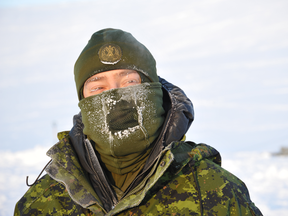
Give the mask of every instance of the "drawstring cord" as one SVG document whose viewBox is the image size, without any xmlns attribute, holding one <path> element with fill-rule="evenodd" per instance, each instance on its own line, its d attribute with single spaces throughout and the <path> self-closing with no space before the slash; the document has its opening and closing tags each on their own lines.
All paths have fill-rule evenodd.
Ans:
<svg viewBox="0 0 288 216">
<path fill-rule="evenodd" d="M 52 158 L 45 166 L 40 173 L 36 179 L 32 184 L 29 184 L 28 181 L 29 176 L 26 177 L 26 185 L 29 187 L 33 186 L 39 179 L 41 175 L 49 164 L 52 162 Z"/>
</svg>

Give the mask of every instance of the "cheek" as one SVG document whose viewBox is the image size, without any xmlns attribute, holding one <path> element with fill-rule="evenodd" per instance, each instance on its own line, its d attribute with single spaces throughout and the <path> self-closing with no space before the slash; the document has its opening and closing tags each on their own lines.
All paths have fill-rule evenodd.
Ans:
<svg viewBox="0 0 288 216">
<path fill-rule="evenodd" d="M 83 95 L 85 99 L 86 98 L 94 94 L 93 93 L 93 92 L 90 91 L 89 87 L 84 87 L 83 91 Z"/>
<path fill-rule="evenodd" d="M 85 98 L 91 96 L 92 94 L 91 88 L 92 89 L 93 88 L 92 83 L 90 85 L 90 83 L 86 85 L 85 85 L 83 89 L 83 95 Z"/>
<path fill-rule="evenodd" d="M 87 96 L 87 94 L 84 88 L 82 92 L 83 93 L 83 97 L 86 98 Z"/>
</svg>

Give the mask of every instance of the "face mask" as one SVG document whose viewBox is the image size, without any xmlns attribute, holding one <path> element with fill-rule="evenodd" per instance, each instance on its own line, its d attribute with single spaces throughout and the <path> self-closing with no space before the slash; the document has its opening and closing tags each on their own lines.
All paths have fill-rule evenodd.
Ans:
<svg viewBox="0 0 288 216">
<path fill-rule="evenodd" d="M 83 133 L 95 142 L 95 148 L 99 153 L 104 163 L 117 168 L 123 168 L 139 162 L 139 158 L 143 158 L 146 151 L 159 135 L 164 119 L 164 110 L 162 106 L 163 100 L 163 95 L 160 82 L 155 83 L 145 83 L 128 87 L 109 90 L 83 99 L 78 103 L 81 110 L 84 127 Z"/>
</svg>

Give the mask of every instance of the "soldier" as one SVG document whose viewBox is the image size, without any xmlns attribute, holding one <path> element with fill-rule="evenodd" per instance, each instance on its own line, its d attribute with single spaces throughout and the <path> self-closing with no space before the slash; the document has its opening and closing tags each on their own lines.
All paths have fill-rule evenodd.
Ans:
<svg viewBox="0 0 288 216">
<path fill-rule="evenodd" d="M 196 144 L 185 140 L 185 135 L 194 118 L 193 105 L 182 90 L 176 86 L 157 76 L 155 60 L 147 48 L 136 40 L 131 34 L 117 29 L 105 29 L 94 33 L 75 64 L 74 71 L 76 85 L 81 112 L 74 116 L 74 125 L 70 132 L 62 132 L 58 134 L 59 142 L 52 147 L 47 153 L 52 159 L 46 170 L 47 174 L 33 184 L 16 205 L 15 215 L 263 215 L 250 199 L 248 191 L 244 183 L 232 174 L 221 167 L 221 156 L 214 148 L 204 144 Z"/>
</svg>

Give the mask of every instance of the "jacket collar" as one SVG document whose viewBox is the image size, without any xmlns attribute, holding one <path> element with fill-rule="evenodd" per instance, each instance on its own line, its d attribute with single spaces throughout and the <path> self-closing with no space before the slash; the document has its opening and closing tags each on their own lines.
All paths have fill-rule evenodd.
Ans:
<svg viewBox="0 0 288 216">
<path fill-rule="evenodd" d="M 170 172 L 176 175 L 189 163 L 193 166 L 198 164 L 202 159 L 208 159 L 213 161 L 220 165 L 221 163 L 221 158 L 219 153 L 213 148 L 204 144 L 196 144 L 192 142 L 174 141 L 163 149 L 157 158 L 157 159 L 150 172 L 149 177 L 143 179 L 139 186 L 141 188 L 134 188 L 137 192 L 135 196 L 134 190 L 130 191 L 116 206 L 113 210 L 109 211 L 108 215 L 112 215 L 124 210 L 129 207 L 130 208 L 138 205 L 143 200 L 147 193 L 163 175 L 166 170 L 170 168 Z M 53 159 L 52 163 L 46 168 L 46 172 L 55 180 L 64 184 L 72 200 L 84 208 L 88 208 L 96 214 L 102 215 L 106 214 L 102 203 L 90 184 L 83 169 L 82 169 L 75 152 L 72 146 L 70 145 L 68 133 L 64 133 L 64 138 L 52 147 L 46 154 Z"/>
<path fill-rule="evenodd" d="M 99 208 L 99 213 L 103 211 L 105 212 L 103 205 L 91 185 L 84 170 L 81 166 L 79 162 L 76 154 L 69 142 L 69 138 L 68 133 L 64 133 L 64 138 L 47 151 L 47 156 L 52 157 L 52 162 L 45 170 L 49 175 L 51 177 L 60 183 L 64 184 L 70 196 L 74 202 L 85 208 L 89 208 L 96 203 Z"/>
</svg>

